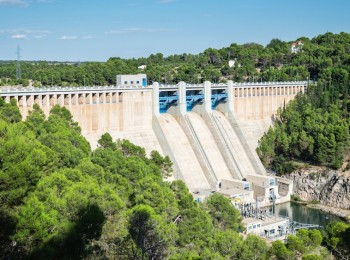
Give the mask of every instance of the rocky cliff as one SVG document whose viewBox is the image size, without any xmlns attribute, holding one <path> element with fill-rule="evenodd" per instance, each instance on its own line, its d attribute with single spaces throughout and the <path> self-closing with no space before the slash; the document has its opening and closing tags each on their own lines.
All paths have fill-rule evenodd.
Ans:
<svg viewBox="0 0 350 260">
<path fill-rule="evenodd" d="M 338 171 L 316 167 L 314 168 L 297 170 L 286 177 L 294 181 L 293 193 L 298 196 L 303 200 L 311 202 L 312 201 L 317 201 L 322 204 L 331 207 L 335 207 L 350 210 L 350 173 L 345 173 Z"/>
</svg>

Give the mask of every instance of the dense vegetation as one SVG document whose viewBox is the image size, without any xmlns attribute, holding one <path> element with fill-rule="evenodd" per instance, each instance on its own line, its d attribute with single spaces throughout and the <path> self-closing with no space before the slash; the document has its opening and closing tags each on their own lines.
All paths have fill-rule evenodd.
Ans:
<svg viewBox="0 0 350 260">
<path fill-rule="evenodd" d="M 350 123 L 348 107 L 348 101 L 337 100 L 326 105 L 326 99 L 319 105 L 314 104 L 312 100 L 314 93 L 310 93 L 306 95 L 300 95 L 294 100 L 288 104 L 286 108 L 281 110 L 275 121 L 274 127 L 269 129 L 260 142 L 258 152 L 265 166 L 273 169 L 280 174 L 288 173 L 297 167 L 296 161 L 328 166 L 337 169 L 341 167 L 344 161 L 349 161 L 349 131 Z M 323 93 L 320 99 L 325 99 L 327 93 Z M 320 86 L 314 86 L 310 88 L 318 89 Z"/>
<path fill-rule="evenodd" d="M 271 247 L 265 240 L 253 235 L 244 237 L 237 232 L 242 230 L 241 218 L 228 199 L 215 194 L 202 203 L 196 203 L 182 181 L 164 182 L 162 178 L 171 174 L 171 163 L 168 157 L 163 157 L 156 151 L 147 156 L 144 149 L 125 140 L 114 142 L 109 134 L 104 134 L 99 141 L 99 148 L 93 151 L 67 109 L 55 105 L 48 119 L 36 104 L 26 121 L 21 121 L 21 116 L 14 100 L 7 104 L 0 100 L 0 258 L 63 259 L 236 259 L 330 259 L 330 252 L 343 260 L 350 252 L 350 225 L 342 223 L 331 223 L 323 232 L 302 230 L 288 237 L 286 245 L 276 240 Z M 233 45 L 219 50 L 209 49 L 198 55 L 183 54 L 166 57 L 161 54 L 152 55 L 148 58 L 127 60 L 112 58 L 105 63 L 51 64 L 46 62 L 22 63 L 23 81 L 15 81 L 16 69 L 15 63 L 5 62 L 0 65 L 1 84 L 26 84 L 28 79 L 34 80 L 35 85 L 70 85 L 115 84 L 115 74 L 137 73 L 139 65 L 146 64 L 149 80 L 167 83 L 183 80 L 189 82 L 237 80 L 283 80 L 306 79 L 309 75 L 318 82 L 308 89 L 307 95 L 302 95 L 281 110 L 275 125 L 262 140 L 258 151 L 265 164 L 281 173 L 288 171 L 296 166 L 290 161 L 297 160 L 339 167 L 347 158 L 349 139 L 349 96 L 350 35 L 345 33 L 336 35 L 329 33 L 311 39 L 301 38 L 304 44 L 298 53 L 290 53 L 289 43 L 274 39 L 265 47 L 257 44 Z M 227 60 L 236 60 L 235 66 L 229 68 Z"/>
<path fill-rule="evenodd" d="M 349 148 L 350 108 L 349 97 L 350 84 L 349 80 L 350 66 L 350 40 L 348 36 L 343 34 L 333 35 L 326 34 L 318 37 L 314 40 L 319 44 L 318 56 L 323 57 L 325 63 L 327 61 L 328 65 L 324 67 L 322 62 L 314 64 L 312 69 L 317 72 L 317 84 L 310 85 L 306 94 L 297 96 L 297 98 L 281 109 L 278 115 L 275 119 L 274 127 L 269 130 L 260 142 L 258 153 L 265 166 L 274 170 L 278 173 L 282 174 L 290 172 L 300 165 L 294 162 L 300 162 L 328 166 L 337 169 L 341 167 L 345 170 L 349 157 Z M 301 55 L 306 55 L 303 51 Z"/>
<path fill-rule="evenodd" d="M 89 143 L 80 135 L 80 130 L 67 109 L 55 105 L 47 119 L 38 106 L 34 105 L 33 110 L 26 120 L 22 122 L 16 103 L 0 104 L 0 241 L 0 258 L 63 259 L 87 258 L 92 259 L 225 259 L 229 258 L 246 259 L 264 259 L 274 256 L 280 259 L 293 259 L 298 256 L 309 254 L 319 255 L 317 259 L 329 256 L 329 251 L 320 243 L 329 241 L 326 247 L 343 255 L 345 250 L 349 249 L 345 234 L 350 230 L 348 225 L 339 223 L 323 236 L 319 231 L 301 231 L 290 237 L 286 245 L 276 241 L 271 248 L 262 238 L 250 235 L 245 238 L 237 232 L 242 229 L 240 213 L 231 206 L 230 200 L 219 195 L 213 195 L 202 204 L 196 202 L 182 181 L 164 182 L 162 178 L 171 172 L 171 163 L 168 157 L 163 157 L 155 151 L 147 158 L 144 149 L 125 140 L 113 142 L 109 134 L 104 134 L 99 141 L 99 148 L 92 152 Z"/>
<path fill-rule="evenodd" d="M 305 80 L 309 77 L 315 80 L 319 79 L 336 82 L 347 81 L 348 77 L 350 54 L 350 34 L 346 33 L 335 34 L 327 33 L 311 39 L 303 37 L 298 39 L 303 44 L 295 54 L 290 50 L 291 42 L 286 42 L 275 38 L 265 47 L 255 43 L 249 43 L 241 45 L 232 44 L 228 47 L 217 49 L 210 48 L 197 55 L 188 54 L 172 55 L 165 57 L 162 53 L 153 54 L 146 58 L 129 59 L 111 58 L 106 62 L 60 63 L 42 61 L 38 62 L 21 62 L 23 80 L 16 81 L 16 62 L 2 62 L 0 68 L 1 85 L 28 84 L 28 80 L 33 80 L 35 86 L 68 85 L 90 86 L 95 85 L 115 85 L 115 74 L 146 73 L 150 82 L 156 81 L 162 83 L 176 83 L 180 81 L 195 83 L 206 81 L 221 82 L 230 79 L 236 81 L 272 81 Z M 137 68 L 142 65 L 147 65 L 145 71 Z M 234 66 L 229 66 L 229 60 L 234 61 Z"/>
<path fill-rule="evenodd" d="M 224 247 L 223 240 L 235 243 L 243 240 L 236 231 L 241 227 L 239 213 L 230 204 L 229 200 L 215 195 L 202 205 L 195 202 L 182 181 L 169 183 L 162 180 L 171 170 L 171 163 L 168 157 L 163 157 L 157 152 L 152 152 L 150 158 L 146 157 L 145 150 L 132 144 L 127 140 L 113 142 L 109 134 L 104 134 L 99 141 L 100 147 L 92 152 L 88 143 L 80 134 L 80 130 L 67 109 L 55 106 L 47 119 L 37 105 L 25 121 L 20 121 L 19 111 L 14 103 L 7 104 L 1 103 L 0 108 L 0 156 L 1 160 L 0 183 L 0 241 L 1 252 L 0 257 L 47 259 L 58 258 L 106 258 L 137 259 L 141 258 L 158 259 L 168 256 L 181 259 L 183 255 L 224 255 L 238 253 L 234 251 L 219 251 Z M 215 250 L 209 250 L 209 246 L 219 247 Z"/>
</svg>

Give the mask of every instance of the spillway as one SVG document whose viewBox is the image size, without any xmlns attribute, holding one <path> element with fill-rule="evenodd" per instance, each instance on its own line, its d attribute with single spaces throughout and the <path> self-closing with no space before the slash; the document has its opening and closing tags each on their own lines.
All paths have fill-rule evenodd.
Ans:
<svg viewBox="0 0 350 260">
<path fill-rule="evenodd" d="M 268 130 L 269 127 L 272 123 L 271 118 L 259 119 L 252 120 L 244 119 L 238 119 L 234 113 L 229 113 L 228 117 L 230 122 L 238 137 L 245 150 L 247 155 L 251 162 L 257 174 L 266 175 L 266 171 L 256 152 L 256 149 L 258 145 L 258 140 L 263 136 L 264 132 Z"/>
<path fill-rule="evenodd" d="M 231 179 L 233 178 L 219 149 L 212 134 L 204 120 L 200 115 L 194 112 L 188 112 L 186 116 L 188 119 L 189 128 L 192 129 L 191 133 L 196 141 L 193 145 L 197 145 L 200 152 L 196 155 L 202 157 L 202 160 L 208 169 L 210 175 L 214 182 L 219 182 L 223 179 Z"/>
<path fill-rule="evenodd" d="M 211 188 L 209 183 L 199 163 L 187 137 L 183 130 L 175 118 L 169 114 L 162 114 L 154 118 L 154 130 L 164 153 L 169 155 L 174 163 L 174 175 L 175 179 L 183 179 L 191 191 L 206 190 L 210 190 Z"/>
<path fill-rule="evenodd" d="M 225 148 L 226 158 L 228 164 L 233 166 L 238 178 L 240 179 L 244 178 L 249 174 L 257 174 L 253 167 L 247 155 L 245 150 L 240 141 L 236 133 L 232 127 L 228 119 L 220 112 L 214 110 L 212 113 L 212 119 L 214 127 L 213 131 L 216 131 L 216 135 L 218 135 L 222 144 Z"/>
</svg>

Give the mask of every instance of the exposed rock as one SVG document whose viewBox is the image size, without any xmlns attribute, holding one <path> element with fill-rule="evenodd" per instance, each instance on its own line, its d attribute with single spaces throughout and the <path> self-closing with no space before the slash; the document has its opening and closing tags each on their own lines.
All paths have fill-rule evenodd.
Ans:
<svg viewBox="0 0 350 260">
<path fill-rule="evenodd" d="M 311 201 L 317 201 L 322 204 L 331 207 L 335 207 L 350 210 L 350 174 L 328 169 L 323 168 L 319 167 L 315 167 L 308 169 L 301 169 L 289 174 L 286 178 L 292 179 L 294 183 L 293 193 L 298 196 L 303 200 L 310 202 Z"/>
</svg>

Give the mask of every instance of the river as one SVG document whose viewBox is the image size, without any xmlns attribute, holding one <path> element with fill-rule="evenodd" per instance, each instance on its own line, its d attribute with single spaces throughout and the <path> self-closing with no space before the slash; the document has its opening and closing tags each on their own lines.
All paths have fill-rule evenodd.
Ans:
<svg viewBox="0 0 350 260">
<path fill-rule="evenodd" d="M 315 224 L 324 227 L 330 222 L 334 220 L 337 221 L 341 221 L 339 217 L 322 211 L 317 209 L 309 208 L 307 206 L 303 205 L 293 202 L 290 202 L 277 205 L 275 209 L 276 215 L 286 216 L 290 219 L 297 222 L 308 224 Z"/>
</svg>

